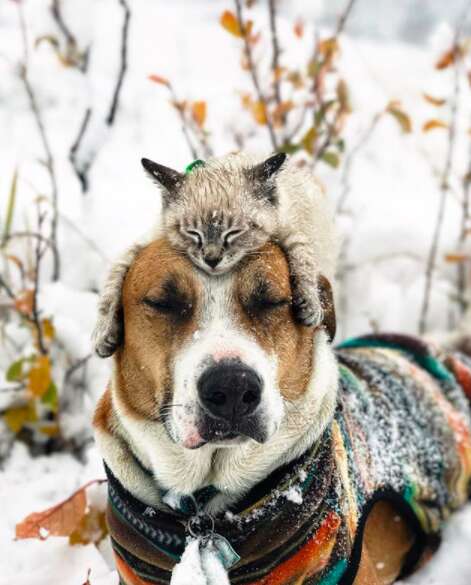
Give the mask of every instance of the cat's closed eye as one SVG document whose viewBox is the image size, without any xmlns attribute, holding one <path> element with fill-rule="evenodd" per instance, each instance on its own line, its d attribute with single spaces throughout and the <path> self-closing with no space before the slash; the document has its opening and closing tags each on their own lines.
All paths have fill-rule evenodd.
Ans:
<svg viewBox="0 0 471 585">
<path fill-rule="evenodd" d="M 194 230 L 186 230 L 186 235 L 195 242 L 198 246 L 200 249 L 203 245 L 203 236 L 200 231 Z"/>
<path fill-rule="evenodd" d="M 240 236 L 246 231 L 242 229 L 234 229 L 228 231 L 224 233 L 223 238 L 223 243 L 225 247 L 229 246 L 231 244 Z"/>
</svg>

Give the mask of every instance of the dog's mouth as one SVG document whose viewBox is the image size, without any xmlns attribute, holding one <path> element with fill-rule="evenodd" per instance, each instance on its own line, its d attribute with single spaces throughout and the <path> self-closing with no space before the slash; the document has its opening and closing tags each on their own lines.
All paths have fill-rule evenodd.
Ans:
<svg viewBox="0 0 471 585">
<path fill-rule="evenodd" d="M 228 446 L 240 444 L 250 439 L 263 444 L 268 439 L 267 432 L 258 415 L 251 416 L 242 418 L 241 420 L 230 423 L 226 421 L 215 418 L 203 412 L 202 412 L 197 426 L 201 437 L 205 444 L 208 443 L 224 446 Z"/>
</svg>

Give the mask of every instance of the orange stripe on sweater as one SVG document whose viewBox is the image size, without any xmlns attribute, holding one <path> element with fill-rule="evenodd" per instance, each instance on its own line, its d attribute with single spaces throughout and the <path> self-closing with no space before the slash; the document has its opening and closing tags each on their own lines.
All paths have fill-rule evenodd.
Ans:
<svg viewBox="0 0 471 585">
<path fill-rule="evenodd" d="M 296 554 L 281 564 L 266 576 L 250 585 L 285 585 L 288 583 L 293 583 L 295 579 L 305 575 L 311 575 L 324 568 L 328 561 L 335 543 L 335 536 L 339 528 L 341 521 L 339 516 L 334 512 L 330 512 L 324 520 L 316 533 Z"/>
<path fill-rule="evenodd" d="M 114 555 L 117 569 L 122 581 L 127 585 L 155 585 L 148 581 L 143 579 L 134 573 L 130 566 L 115 552 Z"/>
</svg>

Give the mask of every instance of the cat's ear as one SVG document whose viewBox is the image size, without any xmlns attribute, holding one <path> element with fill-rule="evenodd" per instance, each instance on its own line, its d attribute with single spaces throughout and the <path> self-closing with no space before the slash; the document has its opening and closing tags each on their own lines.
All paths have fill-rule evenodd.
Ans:
<svg viewBox="0 0 471 585">
<path fill-rule="evenodd" d="M 163 200 L 165 206 L 176 196 L 178 188 L 181 184 L 185 176 L 185 175 L 168 167 L 159 164 L 149 159 L 142 158 L 141 163 L 146 172 L 152 179 L 156 183 L 164 188 L 163 193 Z"/>
<path fill-rule="evenodd" d="M 318 278 L 318 292 L 322 308 L 323 317 L 322 321 L 322 325 L 326 331 L 329 337 L 330 342 L 334 339 L 336 331 L 336 317 L 334 301 L 332 287 L 330 282 L 322 273 Z"/>
<path fill-rule="evenodd" d="M 261 163 L 254 167 L 253 172 L 254 178 L 260 181 L 266 181 L 276 173 L 281 168 L 287 157 L 286 153 L 281 152 L 274 155 L 270 157 Z"/>
</svg>

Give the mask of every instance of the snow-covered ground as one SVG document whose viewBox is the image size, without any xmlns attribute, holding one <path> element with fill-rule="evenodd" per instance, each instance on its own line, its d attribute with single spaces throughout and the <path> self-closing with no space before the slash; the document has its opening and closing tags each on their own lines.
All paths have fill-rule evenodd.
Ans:
<svg viewBox="0 0 471 585">
<path fill-rule="evenodd" d="M 97 127 L 98 140 L 104 141 L 90 175 L 91 190 L 83 197 L 67 157 L 87 104 L 92 103 L 97 118 L 108 108 L 118 62 L 117 44 L 122 14 L 115 0 L 68 0 L 63 3 L 67 21 L 81 42 L 94 41 L 88 77 L 61 66 L 47 41 L 30 53 L 30 73 L 48 128 L 58 171 L 60 214 L 59 235 L 63 272 L 59 283 L 43 285 L 40 302 L 43 313 L 53 315 L 58 339 L 77 360 L 89 352 L 96 293 L 111 259 L 154 224 L 160 211 L 157 190 L 145 179 L 138 162 L 142 155 L 176 168 L 183 168 L 191 159 L 174 110 L 168 104 L 165 88 L 149 82 L 148 75 L 154 73 L 171 79 L 180 97 L 208 101 L 208 125 L 216 152 L 223 153 L 234 148 L 229 128 L 249 124 L 240 112 L 238 91 L 250 86 L 239 66 L 239 42 L 218 26 L 219 13 L 230 7 L 226 1 L 133 0 L 128 67 L 116 123 L 108 137 Z M 353 112 L 346 129 L 347 152 L 357 145 L 374 117 L 390 100 L 399 99 L 412 120 L 414 132 L 403 136 L 394 118 L 384 117 L 353 162 L 349 182 L 351 187 L 339 228 L 348 243 L 346 261 L 349 268 L 339 300 L 340 338 L 371 330 L 373 323 L 380 328 L 416 333 L 424 286 L 424 268 L 439 202 L 438 174 L 444 166 L 446 139 L 443 129 L 424 134 L 419 130 L 427 119 L 448 115 L 425 101 L 422 94 L 448 98 L 452 90 L 451 71 L 437 72 L 433 67 L 439 55 L 450 46 L 453 31 L 437 19 L 422 44 L 345 35 L 342 39 L 341 72 L 351 88 Z M 91 445 L 83 465 L 65 454 L 33 459 L 21 445 L 17 445 L 0 476 L 0 584 L 82 585 L 90 568 L 92 585 L 116 585 L 117 577 L 109 565 L 109 552 L 89 545 L 70 547 L 65 539 L 51 538 L 45 541 L 13 541 L 15 523 L 31 512 L 43 509 L 64 498 L 88 480 L 103 476 L 97 451 Z M 14 170 L 19 165 L 20 176 L 15 226 L 23 229 L 32 197 L 49 191 L 48 176 L 39 160 L 43 153 L 17 69 L 22 53 L 16 2 L 3 0 L 0 4 L 0 204 L 2 212 Z M 446 329 L 456 313 L 449 306 L 456 266 L 443 262 L 444 253 L 456 251 L 460 206 L 460 181 L 467 161 L 471 112 L 469 90 L 462 87 L 454 165 L 429 319 L 434 330 Z M 446 529 L 444 546 L 427 567 L 406 582 L 414 585 L 471 584 L 471 505 L 453 517 Z M 79 413 L 68 414 L 66 426 L 71 434 L 88 431 L 94 405 L 106 383 L 109 365 L 92 357 L 87 368 L 88 393 Z M 304 55 L 313 36 L 308 26 L 303 41 L 294 39 L 290 25 L 302 11 L 303 2 L 283 3 L 280 26 L 285 62 L 295 63 Z M 31 40 L 56 30 L 47 10 L 48 0 L 32 0 L 23 3 Z M 319 166 L 319 175 L 335 203 L 342 192 L 341 171 Z M 263 130 L 250 144 L 251 148 L 270 149 Z M 310 19 L 323 12 L 321 1 L 308 11 Z"/>
</svg>

